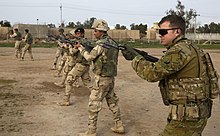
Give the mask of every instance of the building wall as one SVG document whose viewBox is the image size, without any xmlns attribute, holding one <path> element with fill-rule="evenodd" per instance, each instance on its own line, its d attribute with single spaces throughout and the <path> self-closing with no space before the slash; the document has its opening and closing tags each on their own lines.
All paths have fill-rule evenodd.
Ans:
<svg viewBox="0 0 220 136">
<path fill-rule="evenodd" d="M 58 32 L 59 28 L 48 28 L 48 26 L 46 25 L 27 24 L 26 24 L 16 24 L 18 25 L 14 25 L 13 28 L 4 27 L 0 27 L 0 39 L 2 40 L 6 40 L 8 31 L 14 28 L 18 28 L 21 33 L 22 33 L 22 36 L 24 36 L 24 31 L 25 29 L 29 29 L 31 34 L 32 34 L 35 39 L 39 38 L 40 39 L 47 39 L 48 37 L 48 35 L 56 35 L 60 34 Z M 135 40 L 140 39 L 140 35 L 139 30 L 109 30 L 108 33 L 112 38 L 118 41 L 123 40 L 129 40 L 127 39 Z M 213 34 L 215 33 L 210 34 L 204 33 L 199 33 L 201 34 L 196 34 L 196 36 L 193 34 L 186 34 L 186 37 L 193 40 L 193 39 L 200 40 L 220 40 L 220 34 Z M 143 39 L 152 40 L 158 40 L 160 39 L 159 36 L 153 28 L 147 30 L 147 36 Z M 85 29 L 85 37 L 87 37 L 89 39 L 95 39 L 94 35 L 93 34 L 94 29 Z M 65 34 L 73 30 L 73 31 L 76 29 L 68 28 L 64 28 Z"/>
<path fill-rule="evenodd" d="M 140 39 L 140 37 L 139 30 L 110 30 L 108 31 L 109 37 L 110 35 L 113 39 L 117 40 L 121 40 L 134 39 L 132 40 Z M 93 32 L 95 30 L 91 29 L 85 29 L 85 37 L 89 39 L 95 39 Z M 59 28 L 49 28 L 48 33 L 53 35 L 57 35 L 59 34 L 58 32 Z M 73 31 L 76 29 L 69 28 L 65 28 L 64 31 L 65 34 L 71 32 L 69 31 Z"/>
<path fill-rule="evenodd" d="M 43 25 L 29 24 L 17 24 L 12 27 L 14 28 L 18 28 L 19 32 L 21 32 L 21 33 L 23 37 L 25 33 L 24 31 L 25 29 L 29 29 L 29 31 L 32 35 L 34 38 L 44 39 L 47 38 L 48 34 L 48 27 L 47 25 Z"/>
<path fill-rule="evenodd" d="M 0 27 L 0 40 L 6 40 L 8 37 L 8 33 L 10 29 L 9 27 Z"/>
</svg>

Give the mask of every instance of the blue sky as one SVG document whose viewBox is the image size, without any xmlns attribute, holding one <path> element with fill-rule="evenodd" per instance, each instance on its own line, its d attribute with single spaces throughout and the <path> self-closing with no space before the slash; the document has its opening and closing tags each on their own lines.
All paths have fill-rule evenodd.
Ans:
<svg viewBox="0 0 220 136">
<path fill-rule="evenodd" d="M 0 20 L 7 20 L 13 24 L 19 23 L 38 24 L 47 24 L 51 23 L 56 25 L 60 24 L 61 20 L 66 24 L 69 22 L 74 22 L 79 21 L 83 23 L 84 21 L 93 17 L 106 20 L 110 26 L 114 26 L 117 24 L 125 25 L 128 28 L 130 28 L 130 24 L 134 23 L 137 24 L 147 24 L 150 28 L 153 24 L 153 22 L 158 22 L 162 17 L 166 15 L 165 12 L 170 9 L 176 9 L 175 7 L 177 4 L 177 0 L 150 0 L 152 1 L 144 0 L 39 0 L 35 1 L 25 0 L 0 0 Z M 182 4 L 184 5 L 186 10 L 195 9 L 199 15 L 196 21 L 200 24 L 205 24 L 213 22 L 220 23 L 220 7 L 219 9 L 220 1 L 218 0 L 181 0 Z M 62 15 L 60 8 L 62 4 Z"/>
</svg>

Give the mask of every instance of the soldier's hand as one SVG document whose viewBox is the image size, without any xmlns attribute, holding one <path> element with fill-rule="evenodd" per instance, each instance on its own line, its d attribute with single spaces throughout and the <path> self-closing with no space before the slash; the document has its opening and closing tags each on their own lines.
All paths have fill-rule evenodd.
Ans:
<svg viewBox="0 0 220 136">
<path fill-rule="evenodd" d="M 80 41 L 79 43 L 78 41 L 76 42 L 75 43 L 74 47 L 77 48 L 81 47 Z"/>
<path fill-rule="evenodd" d="M 130 47 L 125 45 L 124 48 L 125 49 L 121 51 L 122 53 L 122 54 L 126 60 L 132 60 L 138 55 L 139 55 L 134 49 Z"/>
</svg>

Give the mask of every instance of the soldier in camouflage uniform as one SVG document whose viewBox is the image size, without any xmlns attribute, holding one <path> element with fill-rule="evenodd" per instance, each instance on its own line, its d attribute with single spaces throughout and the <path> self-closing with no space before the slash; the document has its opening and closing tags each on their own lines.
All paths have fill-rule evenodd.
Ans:
<svg viewBox="0 0 220 136">
<path fill-rule="evenodd" d="M 91 52 L 86 51 L 84 47 L 82 45 L 78 44 L 76 45 L 80 51 L 80 52 L 88 61 L 92 61 L 93 65 L 93 72 L 95 75 L 95 82 L 91 91 L 91 93 L 89 97 L 89 102 L 88 107 L 89 115 L 88 130 L 87 132 L 78 134 L 80 136 L 96 136 L 97 123 L 98 117 L 98 113 L 101 112 L 103 99 L 106 99 L 107 104 L 109 108 L 112 112 L 114 117 L 113 120 L 115 121 L 115 125 L 111 130 L 116 133 L 124 133 L 124 127 L 122 123 L 120 111 L 118 104 L 119 99 L 115 93 L 114 91 L 115 77 L 117 75 L 118 53 L 118 49 L 117 49 L 110 47 L 107 48 L 103 46 L 105 42 L 116 44 L 115 43 L 107 34 L 108 28 L 109 30 L 108 25 L 106 21 L 99 19 L 101 20 L 95 20 L 92 26 L 93 29 L 94 27 L 94 34 L 97 39 L 96 44 L 95 42 L 96 46 L 91 50 Z"/>
<path fill-rule="evenodd" d="M 75 57 L 71 55 L 72 48 L 73 48 L 71 44 L 69 43 L 59 43 L 63 45 L 60 46 L 63 46 L 65 49 L 65 53 L 61 60 L 57 69 L 57 73 L 58 74 L 54 75 L 60 77 L 62 72 L 61 82 L 55 82 L 54 84 L 58 86 L 63 88 L 64 86 L 65 88 L 65 83 L 67 76 L 67 75 L 71 69 L 75 66 L 76 62 L 76 58 Z M 72 39 L 75 37 L 70 33 L 69 32 L 66 36 L 67 39 Z M 78 83 L 77 85 L 79 86 Z"/>
<path fill-rule="evenodd" d="M 19 32 L 17 28 L 16 29 L 15 27 L 14 32 L 13 34 L 10 34 L 10 37 L 15 39 L 15 57 L 18 59 L 20 59 L 22 54 L 22 48 L 21 44 L 22 40 L 22 36 L 20 32 Z"/>
<path fill-rule="evenodd" d="M 70 97 L 73 84 L 75 84 L 76 87 L 79 87 L 78 82 L 78 80 L 81 76 L 82 81 L 84 85 L 85 86 L 89 88 L 90 87 L 89 83 L 91 82 L 91 78 L 89 72 L 90 66 L 90 62 L 89 62 L 81 55 L 79 50 L 76 48 L 70 48 L 69 52 L 71 57 L 71 60 L 76 62 L 72 69 L 68 69 L 70 70 L 68 73 L 67 77 L 66 78 L 66 82 L 64 79 L 63 82 L 65 81 L 65 94 L 62 102 L 59 102 L 58 105 L 63 106 L 69 106 L 70 104 Z M 85 38 L 84 37 L 84 29 L 82 28 L 77 28 L 75 31 L 76 38 L 72 39 L 72 41 L 73 43 L 79 41 L 85 44 L 89 43 L 89 41 Z"/>
<path fill-rule="evenodd" d="M 62 44 L 58 44 L 57 49 L 56 55 L 54 60 L 54 64 L 53 65 L 52 70 L 56 70 L 57 63 L 60 56 L 63 57 L 63 56 L 65 52 L 65 48 L 63 46 L 59 46 Z M 59 35 L 58 40 L 62 40 L 61 41 L 65 39 L 64 30 L 65 29 L 61 28 L 59 30 Z"/>
<path fill-rule="evenodd" d="M 148 61 L 138 54 L 132 61 L 132 66 L 139 76 L 147 81 L 152 82 L 160 81 L 159 85 L 164 102 L 164 104 L 169 106 L 169 114 L 167 124 L 160 136 L 201 136 L 202 132 L 206 126 L 207 120 L 211 115 L 212 99 L 211 101 L 208 85 L 209 87 L 207 72 L 207 66 L 203 57 L 205 53 L 190 41 L 184 38 L 185 30 L 185 22 L 183 18 L 179 16 L 173 15 L 168 15 L 163 18 L 159 23 L 159 32 L 161 40 L 161 43 L 165 46 L 167 50 L 163 56 L 156 62 L 152 62 Z M 122 51 L 123 55 L 126 55 L 126 51 Z M 138 52 L 134 52 L 135 55 Z"/>
<path fill-rule="evenodd" d="M 70 46 L 73 46 L 68 43 L 66 43 L 62 41 L 58 41 L 59 48 L 60 47 L 62 47 L 62 49 L 64 52 L 64 53 L 58 65 L 57 70 L 57 74 L 56 72 L 55 77 L 60 77 L 61 75 L 61 73 L 63 69 L 68 62 L 66 61 L 71 61 L 72 62 L 74 61 L 69 59 L 69 60 L 67 59 L 72 56 L 70 54 L 70 50 L 72 47 Z M 67 39 L 73 39 L 74 37 L 71 33 L 67 33 L 66 37 L 64 38 Z M 74 64 L 75 66 L 75 63 Z"/>
<path fill-rule="evenodd" d="M 23 61 L 24 59 L 24 57 L 26 53 L 27 50 L 30 55 L 31 60 L 33 61 L 34 60 L 33 57 L 32 52 L 32 48 L 33 38 L 31 34 L 30 34 L 28 29 L 25 29 L 25 36 L 23 40 L 26 44 L 23 51 L 21 58 Z"/>
</svg>

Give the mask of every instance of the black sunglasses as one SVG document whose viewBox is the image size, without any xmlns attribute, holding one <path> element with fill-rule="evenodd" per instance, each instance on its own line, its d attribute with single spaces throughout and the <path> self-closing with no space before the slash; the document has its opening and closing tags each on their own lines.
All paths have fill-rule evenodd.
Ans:
<svg viewBox="0 0 220 136">
<path fill-rule="evenodd" d="M 166 35 L 168 32 L 168 30 L 180 29 L 178 28 L 171 28 L 169 29 L 159 29 L 159 32 L 158 33 L 162 36 Z"/>
</svg>

